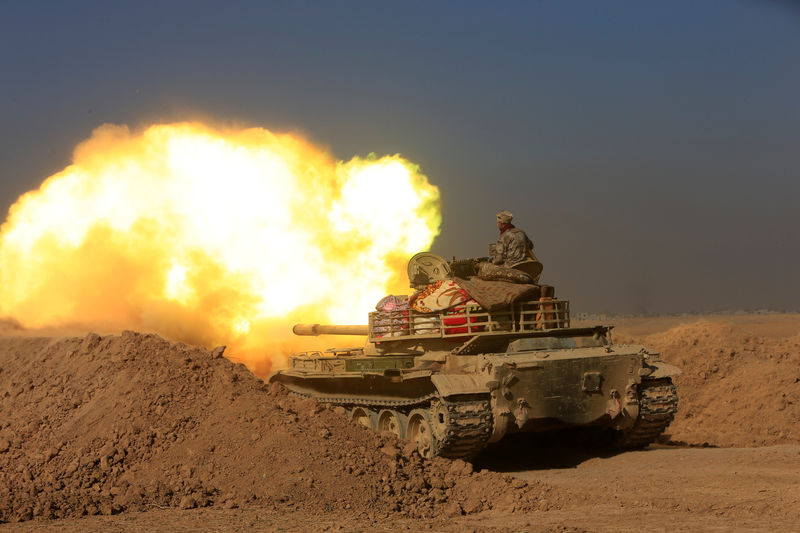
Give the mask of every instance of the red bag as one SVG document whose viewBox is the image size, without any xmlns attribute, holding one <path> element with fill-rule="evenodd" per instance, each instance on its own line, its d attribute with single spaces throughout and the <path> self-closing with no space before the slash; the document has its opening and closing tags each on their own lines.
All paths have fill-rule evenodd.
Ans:
<svg viewBox="0 0 800 533">
<path fill-rule="evenodd" d="M 471 299 L 460 305 L 455 307 L 444 315 L 443 319 L 443 323 L 445 327 L 444 331 L 446 335 L 455 334 L 462 334 L 470 333 L 470 329 L 467 325 L 466 307 L 472 304 L 473 306 L 477 303 Z M 472 332 L 483 331 L 485 326 L 471 326 Z M 470 323 L 480 323 L 480 317 L 469 317 Z M 448 315 L 456 315 L 449 318 Z"/>
</svg>

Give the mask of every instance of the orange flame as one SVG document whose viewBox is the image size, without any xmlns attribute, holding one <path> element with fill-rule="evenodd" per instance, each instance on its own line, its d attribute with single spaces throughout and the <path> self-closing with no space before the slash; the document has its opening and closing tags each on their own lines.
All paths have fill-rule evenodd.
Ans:
<svg viewBox="0 0 800 533">
<path fill-rule="evenodd" d="M 17 199 L 0 231 L 0 311 L 28 328 L 76 326 L 104 330 L 135 329 L 153 331 L 173 339 L 207 345 L 226 344 L 252 368 L 267 369 L 290 338 L 290 325 L 296 321 L 366 323 L 366 314 L 383 294 L 408 290 L 400 274 L 410 254 L 428 249 L 440 229 L 439 192 L 414 165 L 398 155 L 338 162 L 318 148 L 292 135 L 277 135 L 261 128 L 220 130 L 193 122 L 152 126 L 136 133 L 123 126 L 103 125 L 75 150 L 74 163 L 46 180 L 39 189 Z"/>
</svg>

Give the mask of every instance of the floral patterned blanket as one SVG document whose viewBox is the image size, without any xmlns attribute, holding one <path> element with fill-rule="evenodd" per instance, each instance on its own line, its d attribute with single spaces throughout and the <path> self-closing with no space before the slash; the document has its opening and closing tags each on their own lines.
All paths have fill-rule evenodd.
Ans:
<svg viewBox="0 0 800 533">
<path fill-rule="evenodd" d="M 452 280 L 441 280 L 429 285 L 413 297 L 410 308 L 415 311 L 423 313 L 430 313 L 443 311 L 464 303 L 470 299 L 470 295 L 460 287 Z"/>
</svg>

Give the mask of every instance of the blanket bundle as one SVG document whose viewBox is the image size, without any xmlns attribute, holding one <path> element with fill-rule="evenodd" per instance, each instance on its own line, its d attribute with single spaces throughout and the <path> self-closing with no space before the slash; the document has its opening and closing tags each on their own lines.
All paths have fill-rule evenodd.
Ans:
<svg viewBox="0 0 800 533">
<path fill-rule="evenodd" d="M 372 319 L 373 333 L 377 336 L 403 336 L 409 334 L 409 302 L 407 296 L 388 295 L 380 300 L 376 306 L 376 313 L 374 313 Z"/>
<path fill-rule="evenodd" d="M 472 297 L 483 308 L 490 312 L 510 307 L 518 300 L 534 300 L 540 297 L 540 289 L 539 285 L 513 283 L 502 281 L 486 281 L 474 276 L 468 279 L 455 278 L 454 283 Z"/>
<path fill-rule="evenodd" d="M 452 280 L 439 280 L 412 296 L 411 301 L 411 308 L 416 311 L 422 313 L 427 313 L 440 312 L 465 303 L 470 297 L 467 293 Z"/>
<path fill-rule="evenodd" d="M 518 300 L 534 300 L 540 298 L 541 290 L 538 285 L 500 281 L 487 281 L 474 276 L 467 279 L 456 277 L 451 280 L 441 280 L 431 284 L 410 297 L 397 295 L 390 295 L 381 299 L 376 306 L 376 313 L 372 314 L 373 334 L 378 337 L 390 337 L 438 334 L 443 327 L 446 334 L 467 334 L 482 330 L 483 326 L 470 324 L 480 324 L 481 317 L 469 317 L 469 325 L 465 313 L 467 307 L 480 307 L 487 311 L 492 312 L 509 308 Z"/>
</svg>

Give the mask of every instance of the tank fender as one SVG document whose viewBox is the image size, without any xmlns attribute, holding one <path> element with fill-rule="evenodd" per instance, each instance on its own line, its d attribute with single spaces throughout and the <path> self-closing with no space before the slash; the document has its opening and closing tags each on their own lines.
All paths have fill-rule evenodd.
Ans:
<svg viewBox="0 0 800 533">
<path fill-rule="evenodd" d="M 431 378 L 434 385 L 442 397 L 464 394 L 489 394 L 489 389 L 487 382 L 487 376 L 475 375 L 435 374 Z"/>
<path fill-rule="evenodd" d="M 651 361 L 646 364 L 650 367 L 654 367 L 654 370 L 645 377 L 648 379 L 655 379 L 678 376 L 683 372 L 677 367 L 663 361 Z"/>
</svg>

